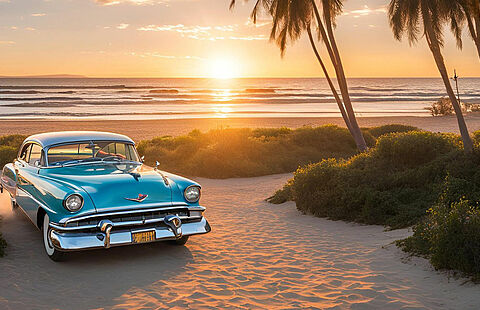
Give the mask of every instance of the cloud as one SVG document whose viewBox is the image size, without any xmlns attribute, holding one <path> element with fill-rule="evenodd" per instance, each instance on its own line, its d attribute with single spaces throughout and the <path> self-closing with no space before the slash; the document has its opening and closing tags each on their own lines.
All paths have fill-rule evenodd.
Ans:
<svg viewBox="0 0 480 310">
<path fill-rule="evenodd" d="M 123 23 L 120 24 L 115 27 L 118 29 L 123 30 L 129 27 L 129 24 Z"/>
<path fill-rule="evenodd" d="M 370 8 L 366 5 L 363 5 L 365 6 L 361 9 L 346 11 L 342 14 L 348 16 L 352 16 L 356 18 L 363 16 L 367 16 L 373 14 L 384 14 L 388 11 L 387 10 L 386 6 L 382 6 L 378 8 L 374 9 Z"/>
<path fill-rule="evenodd" d="M 255 24 L 254 22 L 253 24 L 253 20 L 249 17 L 245 23 L 245 26 L 258 28 L 263 27 L 272 23 L 273 22 L 269 19 L 257 19 Z"/>
<path fill-rule="evenodd" d="M 168 3 L 168 0 L 95 0 L 95 2 L 101 5 L 106 6 L 110 6 L 122 4 L 143 5 L 165 4 Z"/>
<path fill-rule="evenodd" d="M 151 57 L 167 59 L 178 59 L 197 60 L 204 60 L 206 59 L 201 57 L 195 56 L 191 56 L 187 55 L 187 56 L 168 55 L 164 55 L 160 54 L 157 52 L 144 52 L 140 53 L 136 52 L 130 52 L 129 55 L 134 56 L 145 58 L 147 57 Z"/>
<path fill-rule="evenodd" d="M 0 45 L 12 45 L 17 43 L 13 41 L 0 41 Z"/>
<path fill-rule="evenodd" d="M 46 14 L 44 13 L 34 13 L 30 15 L 33 17 L 39 17 L 46 16 Z"/>
<path fill-rule="evenodd" d="M 196 25 L 192 26 L 186 26 L 182 24 L 172 25 L 154 25 L 152 24 L 137 28 L 138 31 L 167 32 L 174 32 L 179 33 L 183 37 L 198 40 L 207 40 L 211 41 L 224 40 L 245 40 L 249 41 L 258 40 L 267 40 L 266 35 L 225 35 L 228 33 L 234 32 L 238 30 L 239 26 L 237 25 L 205 26 Z"/>
<path fill-rule="evenodd" d="M 234 40 L 245 40 L 249 41 L 258 40 L 268 40 L 268 39 L 265 35 L 259 34 L 261 35 L 243 36 L 231 36 L 227 39 Z"/>
</svg>

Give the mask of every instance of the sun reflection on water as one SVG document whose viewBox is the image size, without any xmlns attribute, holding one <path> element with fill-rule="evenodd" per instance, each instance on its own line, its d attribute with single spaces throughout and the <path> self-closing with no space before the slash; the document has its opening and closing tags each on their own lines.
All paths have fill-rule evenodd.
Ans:
<svg viewBox="0 0 480 310">
<path fill-rule="evenodd" d="M 214 101 L 230 101 L 234 98 L 232 98 L 233 95 L 231 90 L 229 89 L 218 89 L 220 90 L 215 90 L 212 94 L 213 98 L 214 96 Z"/>
<path fill-rule="evenodd" d="M 229 117 L 229 114 L 233 112 L 233 109 L 231 104 L 214 104 L 212 107 L 212 109 L 216 115 L 216 116 L 221 118 L 225 118 Z"/>
</svg>

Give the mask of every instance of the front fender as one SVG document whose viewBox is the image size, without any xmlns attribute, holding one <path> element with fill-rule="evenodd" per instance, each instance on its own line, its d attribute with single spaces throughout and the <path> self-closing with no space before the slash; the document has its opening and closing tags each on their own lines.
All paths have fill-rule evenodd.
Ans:
<svg viewBox="0 0 480 310">
<path fill-rule="evenodd" d="M 201 185 L 191 180 L 174 174 L 164 172 L 165 176 L 166 175 L 172 184 L 171 183 L 172 193 L 172 202 L 183 202 L 188 204 L 192 206 L 197 206 L 199 205 L 199 201 L 193 203 L 186 201 L 185 197 L 184 196 L 184 191 L 188 186 L 195 185 L 201 187 Z"/>
<path fill-rule="evenodd" d="M 40 175 L 35 181 L 35 186 L 37 190 L 38 197 L 33 197 L 40 201 L 39 209 L 40 207 L 48 214 L 51 221 L 59 223 L 63 219 L 68 218 L 86 213 L 90 213 L 95 211 L 94 205 L 89 195 L 81 188 L 72 185 L 62 181 L 56 180 L 52 178 Z M 71 212 L 64 208 L 63 203 L 64 199 L 72 194 L 80 194 L 83 198 L 84 204 L 81 210 L 77 212 Z"/>
</svg>

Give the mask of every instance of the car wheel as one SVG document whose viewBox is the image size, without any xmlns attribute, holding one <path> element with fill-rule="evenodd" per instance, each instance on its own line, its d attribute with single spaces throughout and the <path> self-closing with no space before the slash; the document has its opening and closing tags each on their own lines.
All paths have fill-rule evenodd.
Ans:
<svg viewBox="0 0 480 310">
<path fill-rule="evenodd" d="M 44 246 L 46 253 L 50 259 L 57 262 L 60 261 L 64 258 L 65 254 L 66 253 L 57 250 L 52 244 L 49 235 L 50 230 L 49 223 L 50 223 L 48 214 L 45 214 L 44 217 L 43 221 L 42 230 Z"/>
<path fill-rule="evenodd" d="M 182 245 L 186 244 L 187 240 L 188 242 L 189 236 L 184 236 L 180 238 L 175 240 L 172 240 L 172 243 L 176 245 Z"/>
</svg>

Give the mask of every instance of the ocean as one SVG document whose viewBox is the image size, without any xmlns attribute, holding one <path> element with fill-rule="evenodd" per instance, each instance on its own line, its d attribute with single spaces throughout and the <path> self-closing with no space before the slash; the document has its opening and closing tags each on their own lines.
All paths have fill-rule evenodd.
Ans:
<svg viewBox="0 0 480 310">
<path fill-rule="evenodd" d="M 98 78 L 67 78 L 63 79 L 31 78 L 2 78 L 0 82 L 0 119 L 133 119 L 165 119 L 245 117 L 336 117 L 341 116 L 324 78 L 264 78 L 221 80 L 217 79 L 123 78 L 110 79 Z M 351 98 L 358 116 L 429 116 L 429 111 L 425 109 L 441 97 L 446 95 L 442 80 L 434 78 L 353 78 L 348 80 Z M 464 78 L 459 80 L 459 92 L 462 101 L 480 104 L 480 78 Z"/>
</svg>

